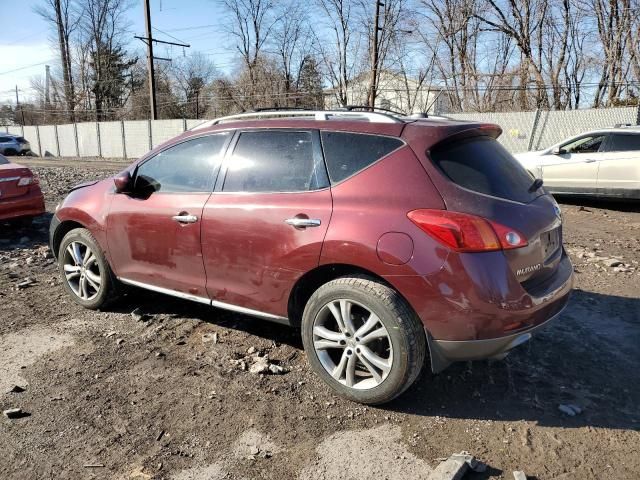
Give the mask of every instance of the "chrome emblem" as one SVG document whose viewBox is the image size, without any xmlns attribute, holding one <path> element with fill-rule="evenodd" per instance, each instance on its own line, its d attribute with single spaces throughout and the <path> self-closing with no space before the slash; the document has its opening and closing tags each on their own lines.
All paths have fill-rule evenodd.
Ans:
<svg viewBox="0 0 640 480">
<path fill-rule="evenodd" d="M 519 276 L 525 275 L 540 270 L 542 267 L 542 265 L 543 264 L 539 263 L 537 264 L 521 268 L 516 271 L 516 275 Z"/>
</svg>

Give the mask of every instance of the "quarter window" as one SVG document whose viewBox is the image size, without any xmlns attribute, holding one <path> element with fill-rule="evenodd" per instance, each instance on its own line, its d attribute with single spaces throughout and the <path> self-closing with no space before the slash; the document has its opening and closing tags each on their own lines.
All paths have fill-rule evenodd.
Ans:
<svg viewBox="0 0 640 480">
<path fill-rule="evenodd" d="M 323 148 L 329 174 L 332 183 L 337 183 L 364 169 L 404 144 L 400 139 L 376 135 L 323 131 L 321 135 Z"/>
<path fill-rule="evenodd" d="M 225 132 L 186 141 L 162 151 L 138 167 L 136 178 L 136 190 L 142 193 L 151 193 L 155 192 L 174 193 L 208 192 L 212 191 L 214 180 L 220 165 L 222 149 L 231 132 Z"/>
<path fill-rule="evenodd" d="M 229 160 L 223 191 L 228 192 L 296 192 L 312 190 L 324 187 L 327 183 L 325 168 L 321 158 L 314 156 L 312 133 L 308 131 L 273 130 L 247 131 L 240 134 L 232 156 Z"/>
<path fill-rule="evenodd" d="M 592 136 L 586 136 L 575 140 L 561 147 L 561 153 L 571 154 L 590 153 L 598 152 L 605 138 L 605 135 L 596 135 Z"/>
<path fill-rule="evenodd" d="M 607 148 L 608 151 L 640 151 L 640 134 L 612 134 L 610 142 Z"/>
</svg>

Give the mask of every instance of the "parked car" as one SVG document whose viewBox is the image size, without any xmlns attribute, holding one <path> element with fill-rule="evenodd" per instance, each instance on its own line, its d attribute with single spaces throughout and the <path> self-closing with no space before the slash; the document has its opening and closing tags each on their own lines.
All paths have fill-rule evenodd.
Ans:
<svg viewBox="0 0 640 480">
<path fill-rule="evenodd" d="M 9 156 L 16 155 L 24 155 L 28 153 L 31 149 L 29 142 L 23 137 L 9 134 L 0 133 L 0 154 Z"/>
<path fill-rule="evenodd" d="M 432 119 L 413 119 L 374 112 L 273 112 L 242 114 L 206 123 L 156 148 L 113 179 L 94 182 L 74 189 L 58 207 L 50 227 L 50 241 L 66 290 L 79 305 L 96 310 L 115 298 L 122 283 L 273 321 L 299 326 L 310 366 L 336 392 L 359 403 L 386 403 L 407 389 L 419 375 L 429 349 L 432 370 L 440 371 L 454 361 L 501 357 L 530 338 L 533 331 L 561 312 L 572 288 L 572 265 L 562 246 L 562 221 L 557 204 L 495 139 L 502 131 L 495 125 Z"/>
<path fill-rule="evenodd" d="M 628 199 L 640 199 L 640 127 L 619 127 L 592 131 L 572 137 L 544 150 L 514 155 L 534 176 L 543 179 L 545 187 L 552 193 L 567 195 L 582 195 Z"/>
<path fill-rule="evenodd" d="M 40 188 L 38 179 L 33 174 L 30 169 L 21 165 L 10 162 L 7 158 L 0 154 L 0 222 L 9 221 L 15 222 L 25 225 L 31 224 L 32 218 L 45 212 L 44 198 Z"/>
</svg>

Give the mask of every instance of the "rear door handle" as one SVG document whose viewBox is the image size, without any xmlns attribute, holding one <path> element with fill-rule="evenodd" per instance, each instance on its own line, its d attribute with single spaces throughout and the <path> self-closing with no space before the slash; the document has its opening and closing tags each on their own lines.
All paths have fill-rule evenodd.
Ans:
<svg viewBox="0 0 640 480">
<path fill-rule="evenodd" d="M 194 215 L 186 214 L 180 214 L 172 217 L 172 219 L 180 223 L 187 224 L 192 223 L 196 223 L 198 219 L 198 217 Z"/>
<path fill-rule="evenodd" d="M 285 224 L 286 223 L 297 228 L 316 227 L 321 225 L 321 219 L 314 219 L 295 217 L 291 218 L 285 220 Z"/>
</svg>

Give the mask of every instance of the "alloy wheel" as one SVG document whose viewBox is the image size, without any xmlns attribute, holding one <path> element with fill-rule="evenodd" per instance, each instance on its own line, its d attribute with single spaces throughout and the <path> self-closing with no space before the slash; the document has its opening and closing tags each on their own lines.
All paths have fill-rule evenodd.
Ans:
<svg viewBox="0 0 640 480">
<path fill-rule="evenodd" d="M 313 327 L 313 346 L 317 356 L 325 370 L 336 380 L 348 387 L 361 390 L 371 389 L 378 386 L 386 379 L 393 365 L 393 351 L 391 339 L 387 330 L 377 315 L 364 305 L 349 299 L 338 299 L 328 303 L 321 308 L 315 319 Z"/>
<path fill-rule="evenodd" d="M 66 281 L 73 292 L 81 299 L 85 301 L 89 301 L 94 299 L 99 294 L 102 283 L 101 274 L 98 261 L 94 253 L 89 246 L 82 242 L 78 241 L 73 241 L 67 247 L 64 253 L 63 260 L 63 267 Z"/>
</svg>

